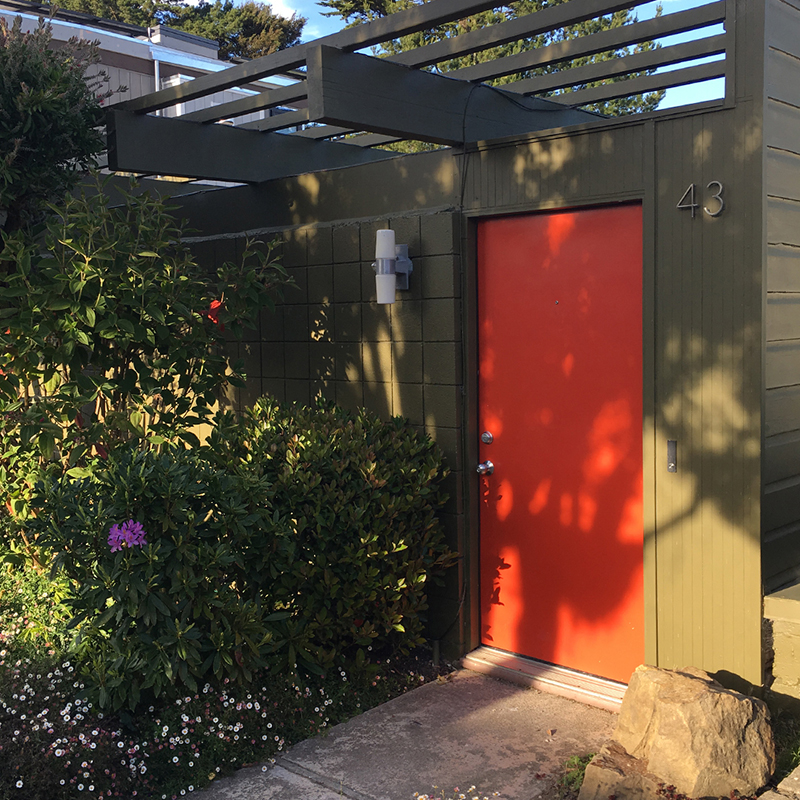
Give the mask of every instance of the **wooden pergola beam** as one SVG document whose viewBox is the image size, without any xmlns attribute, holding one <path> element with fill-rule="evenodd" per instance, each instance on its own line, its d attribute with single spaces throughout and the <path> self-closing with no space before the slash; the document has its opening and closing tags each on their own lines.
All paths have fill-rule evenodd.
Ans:
<svg viewBox="0 0 800 800">
<path fill-rule="evenodd" d="M 537 67 L 549 66 L 560 61 L 588 56 L 654 38 L 693 30 L 725 20 L 725 0 L 718 0 L 704 6 L 601 32 L 454 71 L 450 76 L 469 81 L 480 81 Z M 639 5 L 639 0 L 623 2 L 616 0 L 572 0 L 568 4 L 552 7 L 517 19 L 465 34 L 407 52 L 390 56 L 385 60 L 417 67 L 426 65 L 433 61 L 465 55 L 488 46 L 496 46 L 522 37 L 536 35 L 564 24 Z M 236 117 L 283 105 L 290 105 L 306 99 L 308 89 L 303 81 L 291 86 L 278 88 L 185 115 L 190 121 L 209 122 Z M 274 130 L 284 126 L 266 120 L 247 124 L 248 129 Z M 586 68 L 589 77 L 575 76 L 573 83 L 600 79 L 591 75 L 594 64 Z M 308 138 L 322 138 L 349 131 L 343 129 L 337 132 L 319 131 Z M 298 111 L 297 122 L 305 121 Z"/>
<path fill-rule="evenodd" d="M 395 157 L 395 153 L 280 134 L 243 130 L 228 125 L 202 125 L 170 118 L 136 114 L 110 107 L 106 113 L 108 136 L 108 163 L 111 170 L 239 182 L 255 183 L 278 178 L 329 169 L 340 168 Z"/>
<path fill-rule="evenodd" d="M 448 145 L 453 145 L 585 122 L 595 116 L 535 98 L 522 98 L 495 88 L 460 81 L 363 55 L 343 52 L 323 45 L 310 52 L 308 58 L 309 120 L 348 127 L 401 138 L 416 139 Z"/>
<path fill-rule="evenodd" d="M 191 81 L 117 104 L 122 110 L 146 113 L 255 81 L 299 67 L 305 63 L 308 50 L 320 45 L 334 47 L 348 52 L 364 48 L 423 30 L 493 8 L 497 0 L 435 0 L 427 3 L 329 35 L 310 43 L 294 46 L 227 69 L 222 72 L 198 77 Z M 227 113 L 222 118 L 236 115 Z"/>
<path fill-rule="evenodd" d="M 406 52 L 387 57 L 389 61 L 415 67 L 427 66 L 436 62 L 473 53 L 491 46 L 496 46 L 523 38 L 537 35 L 573 23 L 641 5 L 650 0 L 571 0 L 570 3 L 545 9 L 519 18 L 464 34 Z M 302 81 L 292 86 L 280 88 L 194 112 L 185 116 L 193 121 L 210 122 L 241 116 L 303 99 L 306 95 L 306 87 Z M 307 60 L 307 49 L 314 45 L 332 46 L 347 52 L 355 49 L 336 39 L 340 33 L 291 49 L 293 52 L 303 48 L 303 61 Z M 444 0 L 436 0 L 425 7 L 435 6 Z M 174 89 L 179 90 L 191 84 L 182 84 Z M 229 87 L 220 84 L 214 91 Z M 120 105 L 128 110 L 128 102 Z M 214 79 L 221 80 L 219 73 Z M 393 38 L 406 34 L 398 33 Z M 224 77 L 231 71 L 226 69 Z M 392 18 L 401 16 L 395 13 Z"/>
</svg>

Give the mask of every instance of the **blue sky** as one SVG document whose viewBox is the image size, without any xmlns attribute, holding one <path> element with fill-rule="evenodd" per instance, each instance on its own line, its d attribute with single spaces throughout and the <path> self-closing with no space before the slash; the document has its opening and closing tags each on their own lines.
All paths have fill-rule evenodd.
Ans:
<svg viewBox="0 0 800 800">
<path fill-rule="evenodd" d="M 342 26 L 338 17 L 326 17 L 322 15 L 323 9 L 313 0 L 272 0 L 271 4 L 274 11 L 286 16 L 296 13 L 307 17 L 308 21 L 305 27 L 303 40 L 311 40 L 335 32 Z M 660 108 L 707 100 L 722 96 L 724 86 L 721 78 L 706 83 L 688 87 L 682 87 L 669 90 L 667 95 Z M 668 14 L 705 4 L 709 0 L 660 0 L 660 2 L 651 2 L 634 10 L 640 20 L 654 16 L 658 5 L 662 5 L 664 14 Z M 698 34 L 689 33 L 670 38 L 664 43 L 674 43 L 687 40 Z"/>
</svg>

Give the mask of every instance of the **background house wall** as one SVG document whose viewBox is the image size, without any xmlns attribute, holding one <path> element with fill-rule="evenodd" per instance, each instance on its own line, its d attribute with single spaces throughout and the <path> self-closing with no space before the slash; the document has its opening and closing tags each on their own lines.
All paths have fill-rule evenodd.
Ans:
<svg viewBox="0 0 800 800">
<path fill-rule="evenodd" d="M 86 70 L 89 76 L 105 71 L 110 80 L 103 88 L 115 90 L 113 97 L 105 101 L 106 105 L 143 96 L 162 88 L 225 69 L 231 63 L 218 60 L 219 44 L 215 41 L 159 25 L 149 29 L 128 24 L 99 19 L 89 14 L 56 10 L 50 21 L 54 45 L 58 47 L 73 37 L 98 43 L 100 62 Z M 218 92 L 201 99 L 182 104 L 162 111 L 163 116 L 179 116 L 264 91 L 286 81 L 278 78 L 271 82 L 259 81 L 244 87 Z M 38 24 L 40 9 L 35 3 L 27 4 L 21 0 L 9 4 L 0 1 L 0 14 L 9 23 L 18 16 L 22 18 L 24 31 L 34 29 Z M 240 125 L 269 117 L 272 111 L 264 110 L 236 118 L 236 124 Z M 123 86 L 126 91 L 116 91 Z"/>
</svg>

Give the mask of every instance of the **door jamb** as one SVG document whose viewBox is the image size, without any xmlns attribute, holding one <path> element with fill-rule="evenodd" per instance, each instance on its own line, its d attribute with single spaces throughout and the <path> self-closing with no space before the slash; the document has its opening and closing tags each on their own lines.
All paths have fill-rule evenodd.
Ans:
<svg viewBox="0 0 800 800">
<path fill-rule="evenodd" d="M 607 198 L 594 202 L 570 204 L 564 208 L 588 208 L 634 201 L 642 204 L 643 246 L 642 258 L 643 280 L 642 315 L 643 373 L 642 397 L 643 405 L 643 554 L 645 663 L 658 665 L 655 476 L 655 331 L 655 238 L 656 200 L 655 123 L 650 121 L 644 124 L 644 184 L 642 193 L 610 202 Z M 468 581 L 466 597 L 467 619 L 463 621 L 466 643 L 470 651 L 480 646 L 480 569 L 479 480 L 472 468 L 478 461 L 478 356 L 477 227 L 481 220 L 495 217 L 557 210 L 551 203 L 541 203 L 522 209 L 495 211 L 462 211 L 462 251 L 465 262 L 462 278 L 462 330 L 464 373 L 463 451 L 465 455 L 464 487 L 467 504 L 465 523 L 464 579 Z"/>
</svg>

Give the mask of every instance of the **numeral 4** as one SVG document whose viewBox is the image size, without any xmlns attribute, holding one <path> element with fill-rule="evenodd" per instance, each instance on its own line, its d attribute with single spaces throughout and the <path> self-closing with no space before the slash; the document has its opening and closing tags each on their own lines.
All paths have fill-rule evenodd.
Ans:
<svg viewBox="0 0 800 800">
<path fill-rule="evenodd" d="M 696 214 L 696 209 L 699 208 L 699 204 L 696 200 L 696 187 L 695 183 L 691 183 L 679 201 L 676 207 L 679 209 L 690 209 L 691 211 L 692 218 L 694 218 Z"/>
</svg>

